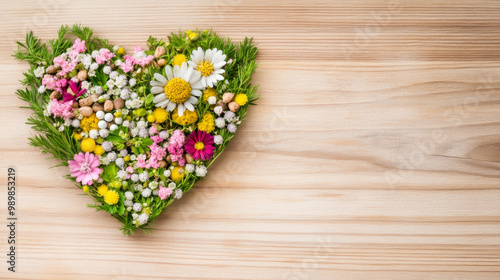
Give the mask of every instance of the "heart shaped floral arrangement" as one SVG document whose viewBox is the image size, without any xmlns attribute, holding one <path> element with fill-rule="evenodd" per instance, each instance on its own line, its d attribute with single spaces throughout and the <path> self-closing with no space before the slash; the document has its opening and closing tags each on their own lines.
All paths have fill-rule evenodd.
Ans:
<svg viewBox="0 0 500 280">
<path fill-rule="evenodd" d="M 29 139 L 30 144 L 60 160 L 62 165 L 69 166 L 69 178 L 96 201 L 90 207 L 109 212 L 123 224 L 122 233 L 129 235 L 139 228 L 150 230 L 149 224 L 170 204 L 192 188 L 193 184 L 206 176 L 207 169 L 224 150 L 236 131 L 248 109 L 258 98 L 255 86 L 250 85 L 251 76 L 257 66 L 255 61 L 257 49 L 250 38 L 235 44 L 229 39 L 220 37 L 210 30 L 182 32 L 169 36 L 167 41 L 149 37 L 146 50 L 138 46 L 128 55 L 124 48 L 94 36 L 91 28 L 75 25 L 71 27 L 62 26 L 56 39 L 43 43 L 30 32 L 25 43 L 18 42 L 19 48 L 13 57 L 28 61 L 31 66 L 22 83 L 27 89 L 17 91 L 17 95 L 35 112 L 27 121 L 38 134 Z M 72 41 L 65 36 L 70 33 L 78 38 Z"/>
</svg>

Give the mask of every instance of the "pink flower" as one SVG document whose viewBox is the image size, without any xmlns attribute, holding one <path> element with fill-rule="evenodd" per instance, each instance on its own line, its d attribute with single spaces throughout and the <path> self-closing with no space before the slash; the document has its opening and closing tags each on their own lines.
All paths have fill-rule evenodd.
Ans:
<svg viewBox="0 0 500 280">
<path fill-rule="evenodd" d="M 134 171 L 133 167 L 129 166 L 126 168 L 126 171 L 129 173 L 133 173 Z"/>
<path fill-rule="evenodd" d="M 215 148 L 214 143 L 214 137 L 210 134 L 200 130 L 196 130 L 190 134 L 185 146 L 186 152 L 192 155 L 195 160 L 199 160 L 200 159 L 204 161 L 209 159 L 213 157 Z"/>
<path fill-rule="evenodd" d="M 62 76 L 63 76 L 70 72 L 74 70 L 78 63 L 78 61 L 72 59 L 70 63 L 67 62 L 63 57 L 60 56 L 56 57 L 53 60 L 55 66 L 59 66 L 63 69 L 59 71 L 59 75 Z"/>
<path fill-rule="evenodd" d="M 49 89 L 52 90 L 56 90 L 57 88 L 57 81 L 58 81 L 57 77 L 53 76 L 54 75 L 46 74 L 42 79 L 42 85 L 43 85 Z"/>
<path fill-rule="evenodd" d="M 134 49 L 134 54 L 133 56 L 127 55 L 124 56 L 125 62 L 123 62 L 120 66 L 121 69 L 126 73 L 127 73 L 132 70 L 134 65 L 139 65 L 143 66 L 143 67 L 151 62 L 154 58 L 154 56 L 150 55 L 146 55 L 140 46 L 136 46 Z"/>
<path fill-rule="evenodd" d="M 171 195 L 172 191 L 172 189 L 163 187 L 164 186 L 160 186 L 159 188 L 158 195 L 162 201 L 163 200 L 164 200 Z"/>
<path fill-rule="evenodd" d="M 73 109 L 72 107 L 73 101 L 66 102 L 62 101 L 58 101 L 57 99 L 52 99 L 50 104 L 49 105 L 49 112 L 53 114 L 55 118 L 56 117 L 60 117 L 64 119 L 65 120 L 67 120 L 73 117 L 74 115 L 72 111 Z"/>
<path fill-rule="evenodd" d="M 180 166 L 184 166 L 185 164 L 185 160 L 183 156 L 184 152 L 183 146 L 185 140 L 185 136 L 182 130 L 175 130 L 173 134 L 170 138 L 169 140 L 170 144 L 168 147 L 168 152 L 170 153 L 171 159 L 174 162 L 178 162 Z"/>
<path fill-rule="evenodd" d="M 150 129 L 150 133 L 154 134 L 158 133 L 157 127 L 156 126 L 152 126 Z"/>
<path fill-rule="evenodd" d="M 151 136 L 151 140 L 153 140 L 153 142 L 157 144 L 163 141 L 163 140 L 160 136 L 156 135 L 152 137 Z"/>
<path fill-rule="evenodd" d="M 178 130 L 175 130 L 169 140 L 171 146 L 173 145 L 177 146 L 181 146 L 183 145 L 185 140 L 185 136 L 182 130 L 176 129 Z"/>
<path fill-rule="evenodd" d="M 104 48 L 100 50 L 100 54 L 95 58 L 96 62 L 100 65 L 104 63 L 109 62 L 114 56 L 115 58 L 115 54 L 111 53 L 109 50 Z"/>
<path fill-rule="evenodd" d="M 98 179 L 103 170 L 98 167 L 100 163 L 98 157 L 91 153 L 87 152 L 85 154 L 81 153 L 75 155 L 73 160 L 68 161 L 71 174 L 72 177 L 76 177 L 76 182 L 80 182 L 85 185 L 92 185 L 94 180 Z"/>
<path fill-rule="evenodd" d="M 166 154 L 166 149 L 159 146 L 158 147 L 156 143 L 153 143 L 153 144 L 149 146 L 150 152 L 151 154 L 148 163 L 149 166 L 155 168 L 155 169 L 159 168 L 159 163 Z"/>
<path fill-rule="evenodd" d="M 131 61 L 127 61 L 126 59 L 126 61 L 120 64 L 120 68 L 126 73 L 130 72 L 133 68 L 133 62 Z"/>
<path fill-rule="evenodd" d="M 137 157 L 137 161 L 136 166 L 139 168 L 145 168 L 146 166 L 146 155 L 142 154 Z"/>
<path fill-rule="evenodd" d="M 86 92 L 86 89 L 81 89 L 81 83 L 76 83 L 72 80 L 69 81 L 69 85 L 63 92 L 63 101 L 68 102 L 66 101 L 71 101 L 75 100 L 80 96 Z"/>
<path fill-rule="evenodd" d="M 81 53 L 87 50 L 85 43 L 85 41 L 81 41 L 78 37 L 74 43 L 73 47 L 71 48 L 75 51 L 79 53 Z"/>
</svg>

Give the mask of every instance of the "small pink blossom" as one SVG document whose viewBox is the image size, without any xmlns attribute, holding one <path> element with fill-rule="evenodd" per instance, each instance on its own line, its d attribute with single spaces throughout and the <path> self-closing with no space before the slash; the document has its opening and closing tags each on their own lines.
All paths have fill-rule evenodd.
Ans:
<svg viewBox="0 0 500 280">
<path fill-rule="evenodd" d="M 115 54 L 111 53 L 109 50 L 104 48 L 100 50 L 100 54 L 95 58 L 96 62 L 100 65 L 110 61 L 114 56 L 115 58 Z"/>
<path fill-rule="evenodd" d="M 126 61 L 120 64 L 120 68 L 126 73 L 130 72 L 133 69 L 133 65 L 134 66 L 132 61 Z"/>
<path fill-rule="evenodd" d="M 170 153 L 171 159 L 174 162 L 178 162 L 180 166 L 184 166 L 185 164 L 185 158 L 183 157 L 184 151 L 183 147 L 185 140 L 185 136 L 182 130 L 175 130 L 169 140 L 170 144 L 168 147 L 168 152 Z"/>
<path fill-rule="evenodd" d="M 160 136 L 156 135 L 152 137 L 151 136 L 151 140 L 155 143 L 157 144 L 163 141 L 163 140 Z"/>
<path fill-rule="evenodd" d="M 159 163 L 162 159 L 162 158 L 166 156 L 166 149 L 159 146 L 158 147 L 156 143 L 153 143 L 153 144 L 149 146 L 150 152 L 151 153 L 150 157 L 148 161 L 148 165 L 151 167 L 156 169 L 159 168 Z"/>
<path fill-rule="evenodd" d="M 79 39 L 76 39 L 73 45 L 72 49 L 77 52 L 80 53 L 81 53 L 87 50 L 85 43 L 85 41 L 83 41 L 78 38 Z"/>
<path fill-rule="evenodd" d="M 162 201 L 163 200 L 164 200 L 171 195 L 172 191 L 172 189 L 163 187 L 164 186 L 160 186 L 159 188 L 158 195 Z"/>
<path fill-rule="evenodd" d="M 67 120 L 73 117 L 74 115 L 72 111 L 73 109 L 72 107 L 73 101 L 66 102 L 62 101 L 58 101 L 57 99 L 52 99 L 51 103 L 49 105 L 49 112 L 55 116 L 53 117 L 60 117 L 64 119 L 65 120 Z"/>
<path fill-rule="evenodd" d="M 136 166 L 139 168 L 145 168 L 146 166 L 146 155 L 142 154 L 137 157 L 137 161 Z"/>
<path fill-rule="evenodd" d="M 98 167 L 100 163 L 98 157 L 91 153 L 87 152 L 84 154 L 82 151 L 81 153 L 74 155 L 74 160 L 69 160 L 68 162 L 70 170 L 71 176 L 76 178 L 76 182 L 80 182 L 85 185 L 92 185 L 94 180 L 98 179 L 103 170 Z"/>
<path fill-rule="evenodd" d="M 152 126 L 150 129 L 150 133 L 154 134 L 158 133 L 157 127 L 156 126 Z"/>
<path fill-rule="evenodd" d="M 47 88 L 51 90 L 55 90 L 58 88 L 57 85 L 57 81 L 58 81 L 57 77 L 48 74 L 43 77 L 45 78 L 42 78 L 42 85 L 43 85 Z"/>
<path fill-rule="evenodd" d="M 126 171 L 129 173 L 133 173 L 134 171 L 133 167 L 130 166 L 126 168 Z"/>
</svg>

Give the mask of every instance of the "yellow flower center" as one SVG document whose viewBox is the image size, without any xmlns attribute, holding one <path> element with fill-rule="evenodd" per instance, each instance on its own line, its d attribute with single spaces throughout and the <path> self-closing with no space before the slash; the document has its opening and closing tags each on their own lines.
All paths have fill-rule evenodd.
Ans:
<svg viewBox="0 0 500 280">
<path fill-rule="evenodd" d="M 191 95 L 191 87 L 188 82 L 180 78 L 173 78 L 172 80 L 168 81 L 169 82 L 165 85 L 164 90 L 166 97 L 171 101 L 178 104 L 186 102 L 189 99 Z"/>
<path fill-rule="evenodd" d="M 183 54 L 178 54 L 174 56 L 173 59 L 172 65 L 178 65 L 180 68 L 184 62 L 187 62 L 187 57 Z"/>
<path fill-rule="evenodd" d="M 195 149 L 199 150 L 199 151 L 204 149 L 204 143 L 200 142 L 197 142 L 194 147 Z"/>
<path fill-rule="evenodd" d="M 200 71 L 201 75 L 204 76 L 209 76 L 213 73 L 214 69 L 214 68 L 211 62 L 209 61 L 201 61 L 197 67 L 197 70 Z"/>
</svg>

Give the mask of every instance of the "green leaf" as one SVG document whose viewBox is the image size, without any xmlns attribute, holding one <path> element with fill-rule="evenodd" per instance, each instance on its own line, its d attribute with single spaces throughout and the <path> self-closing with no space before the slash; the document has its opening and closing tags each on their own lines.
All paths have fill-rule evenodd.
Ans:
<svg viewBox="0 0 500 280">
<path fill-rule="evenodd" d="M 117 170 L 115 163 L 111 163 L 103 168 L 103 172 L 101 176 L 105 181 L 110 182 L 114 180 Z"/>
<path fill-rule="evenodd" d="M 142 145 L 145 146 L 149 146 L 153 144 L 153 141 L 149 138 L 144 138 L 142 141 Z"/>
<path fill-rule="evenodd" d="M 146 105 L 148 105 L 152 103 L 155 96 L 151 93 L 146 97 L 145 101 Z"/>
</svg>

